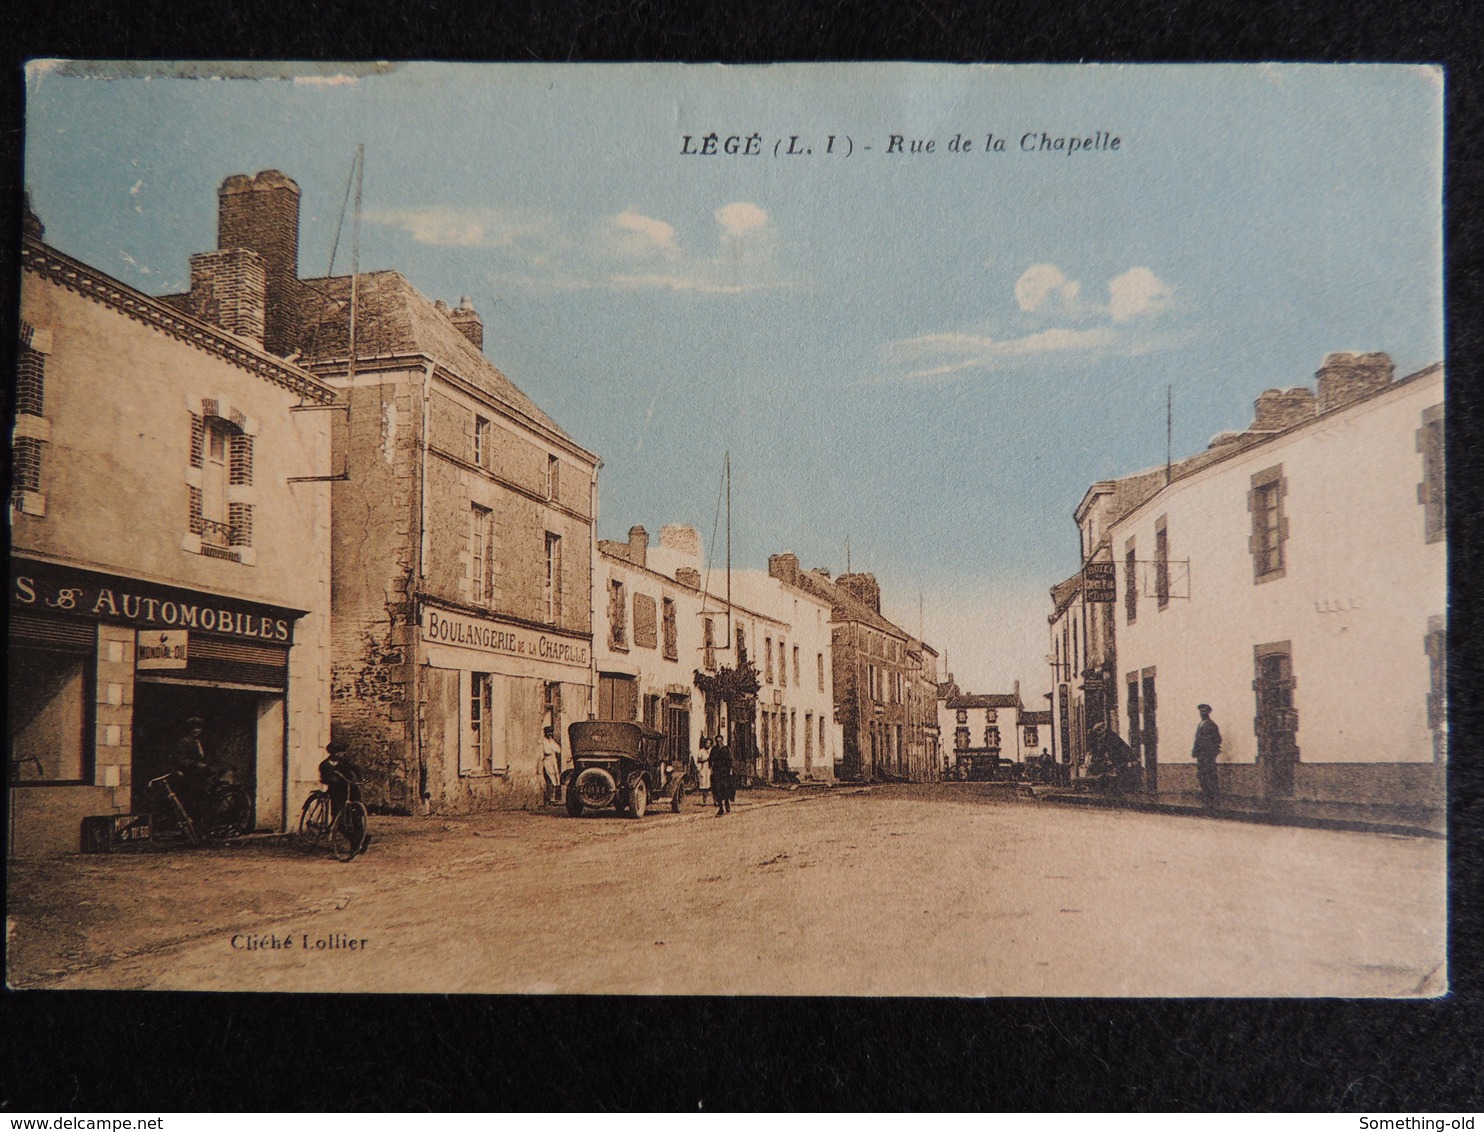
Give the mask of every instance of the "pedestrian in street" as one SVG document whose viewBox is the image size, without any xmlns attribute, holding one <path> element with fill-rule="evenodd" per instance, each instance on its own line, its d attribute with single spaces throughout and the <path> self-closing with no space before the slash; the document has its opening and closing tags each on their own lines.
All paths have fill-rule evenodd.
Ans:
<svg viewBox="0 0 1484 1132">
<path fill-rule="evenodd" d="M 555 734 L 555 726 L 547 725 L 543 730 L 541 769 L 545 785 L 545 804 L 557 804 L 560 800 L 561 750 L 560 743 Z"/>
<path fill-rule="evenodd" d="M 710 761 L 712 777 L 712 789 L 717 805 L 717 817 L 730 813 L 735 791 L 733 780 L 733 762 L 731 753 L 722 735 L 718 734 L 711 749 Z"/>
<path fill-rule="evenodd" d="M 703 806 L 709 805 L 709 795 L 712 788 L 711 741 L 709 737 L 703 735 L 699 742 L 700 749 L 694 760 L 696 765 L 697 773 L 697 787 L 700 794 Z"/>
<path fill-rule="evenodd" d="M 1222 746 L 1222 738 L 1218 725 L 1211 719 L 1212 707 L 1208 704 L 1200 704 L 1197 709 L 1201 718 L 1195 734 L 1192 755 L 1197 764 L 1198 780 L 1204 803 L 1208 807 L 1215 807 L 1219 795 L 1219 779 L 1217 758 Z"/>
</svg>

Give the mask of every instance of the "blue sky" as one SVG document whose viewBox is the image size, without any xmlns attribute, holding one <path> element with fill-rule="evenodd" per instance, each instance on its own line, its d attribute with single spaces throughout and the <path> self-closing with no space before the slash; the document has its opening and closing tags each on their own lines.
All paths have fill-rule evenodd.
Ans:
<svg viewBox="0 0 1484 1132">
<path fill-rule="evenodd" d="M 34 64 L 28 79 L 26 181 L 52 244 L 151 294 L 185 289 L 189 254 L 215 247 L 215 188 L 227 174 L 278 167 L 303 189 L 300 274 L 324 275 L 355 146 L 366 144 L 361 268 L 402 270 L 424 294 L 454 302 L 467 293 L 486 322 L 486 355 L 602 460 L 600 535 L 621 538 L 632 523 L 692 522 L 710 538 L 724 452 L 732 452 L 734 561 L 755 567 L 779 549 L 831 568 L 875 571 L 889 616 L 923 632 L 973 691 L 1046 690 L 1046 589 L 1078 567 L 1072 511 L 1090 482 L 1164 462 L 1166 386 L 1173 388 L 1176 457 L 1250 421 L 1252 400 L 1266 387 L 1305 384 L 1330 350 L 1387 350 L 1403 374 L 1442 359 L 1441 73 L 1395 66 L 1072 67 L 411 65 L 368 74 L 324 64 L 293 79 L 180 78 L 137 64 L 134 78 L 83 77 L 75 67 Z M 760 156 L 683 156 L 682 139 L 759 134 Z M 1021 137 L 1095 137 L 1119 137 L 1118 150 L 1021 152 Z M 889 153 L 891 134 L 935 143 L 933 153 Z M 795 134 L 809 155 L 775 157 Z M 969 153 L 948 151 L 956 133 L 973 140 Z M 990 133 L 1007 149 L 983 152 Z"/>
</svg>

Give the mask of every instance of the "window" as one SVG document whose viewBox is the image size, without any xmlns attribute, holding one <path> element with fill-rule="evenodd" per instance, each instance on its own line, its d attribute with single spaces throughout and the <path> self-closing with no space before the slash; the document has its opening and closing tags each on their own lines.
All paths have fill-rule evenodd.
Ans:
<svg viewBox="0 0 1484 1132">
<path fill-rule="evenodd" d="M 804 740 L 804 758 L 806 770 L 812 768 L 814 752 L 814 743 L 813 738 L 814 732 L 813 712 L 806 712 L 803 734 Z"/>
<path fill-rule="evenodd" d="M 468 534 L 470 565 L 470 600 L 477 604 L 488 604 L 490 585 L 488 556 L 491 522 L 491 510 L 471 503 Z"/>
<path fill-rule="evenodd" d="M 41 470 L 43 445 L 50 436 L 44 419 L 45 354 L 39 347 L 50 335 L 36 332 L 31 325 L 23 322 L 20 335 L 15 402 L 17 416 L 12 443 L 13 465 L 12 505 L 24 514 L 45 515 L 45 503 L 41 491 Z"/>
<path fill-rule="evenodd" d="M 1251 478 L 1251 490 L 1248 496 L 1248 505 L 1252 520 L 1252 529 L 1248 547 L 1253 559 L 1254 581 L 1259 583 L 1283 577 L 1286 565 L 1284 543 L 1287 537 L 1287 521 L 1283 513 L 1282 499 L 1288 489 L 1280 464 L 1254 474 Z"/>
<path fill-rule="evenodd" d="M 826 720 L 822 713 L 818 718 L 819 740 L 819 752 L 822 760 L 827 754 L 826 739 Z"/>
<path fill-rule="evenodd" d="M 785 687 L 788 685 L 787 650 L 786 642 L 780 639 L 778 653 L 778 674 L 780 686 Z"/>
<path fill-rule="evenodd" d="M 1167 520 L 1162 516 L 1156 521 L 1155 540 L 1155 586 L 1157 605 L 1161 610 L 1168 605 L 1170 598 L 1170 571 Z"/>
<path fill-rule="evenodd" d="M 547 532 L 545 538 L 545 562 L 544 603 L 547 623 L 555 625 L 560 622 L 562 615 L 562 540 L 558 534 Z"/>
<path fill-rule="evenodd" d="M 955 749 L 960 750 L 965 750 L 969 748 L 970 744 L 970 730 L 966 727 L 958 727 L 955 731 Z"/>
<path fill-rule="evenodd" d="M 716 672 L 715 623 L 713 617 L 704 617 L 703 622 L 703 667 L 707 672 Z"/>
<path fill-rule="evenodd" d="M 547 460 L 546 481 L 546 499 L 553 501 L 558 501 L 560 494 L 560 459 L 554 455 L 549 455 Z"/>
<path fill-rule="evenodd" d="M 473 447 L 473 462 L 480 467 L 487 467 L 490 456 L 490 432 L 491 424 L 489 420 L 476 414 L 474 426 Z"/>
<path fill-rule="evenodd" d="M 610 579 L 608 611 L 609 623 L 609 644 L 611 648 L 627 652 L 628 646 L 626 596 L 625 583 L 617 579 Z"/>
<path fill-rule="evenodd" d="M 254 466 L 253 437 L 242 431 L 241 424 L 246 418 L 234 411 L 230 418 L 220 415 L 221 409 L 216 401 L 205 401 L 202 414 L 191 414 L 190 463 L 193 470 L 188 489 L 188 530 L 196 538 L 187 548 L 209 556 L 243 562 L 243 549 L 252 546 L 253 506 L 236 489 L 252 487 Z"/>
<path fill-rule="evenodd" d="M 658 642 L 657 609 L 654 597 L 636 592 L 633 599 L 633 643 L 637 648 L 656 649 Z"/>
<path fill-rule="evenodd" d="M 492 702 L 492 678 L 490 674 L 474 672 L 471 677 L 468 711 L 468 743 L 461 747 L 459 771 L 462 776 L 488 774 L 492 764 L 492 744 L 495 719 Z"/>
<path fill-rule="evenodd" d="M 765 670 L 764 680 L 766 684 L 772 684 L 774 679 L 773 672 L 773 641 L 771 637 L 766 637 L 764 650 Z"/>
<path fill-rule="evenodd" d="M 9 733 L 12 776 L 21 781 L 84 782 L 91 776 L 88 755 L 92 745 L 92 710 L 96 668 L 92 653 L 73 654 L 45 649 L 18 648 L 13 642 L 9 652 Z"/>
<path fill-rule="evenodd" d="M 1418 485 L 1417 492 L 1418 502 L 1424 506 L 1424 527 L 1425 541 L 1429 543 L 1440 541 L 1446 537 L 1444 407 L 1440 404 L 1423 411 L 1422 426 L 1417 433 L 1417 450 L 1423 454 L 1423 480 Z"/>
<path fill-rule="evenodd" d="M 662 652 L 665 659 L 674 660 L 678 659 L 676 604 L 672 598 L 663 598 L 662 603 L 661 620 Z"/>
<path fill-rule="evenodd" d="M 800 685 L 800 650 L 798 646 L 794 646 L 792 652 L 792 661 L 793 679 L 796 686 Z"/>
<path fill-rule="evenodd" d="M 960 708 L 956 710 L 956 723 L 962 725 L 968 723 L 968 709 Z"/>
<path fill-rule="evenodd" d="M 552 726 L 559 742 L 563 739 L 562 716 L 562 686 L 560 682 L 544 682 L 543 709 L 544 725 Z"/>
<path fill-rule="evenodd" d="M 599 673 L 598 719 L 605 720 L 635 721 L 638 710 L 637 681 L 631 676 Z"/>
<path fill-rule="evenodd" d="M 998 727 L 986 727 L 984 732 L 985 740 L 985 746 L 993 750 L 998 750 L 1001 745 L 1001 735 Z"/>
<path fill-rule="evenodd" d="M 1139 592 L 1135 540 L 1130 537 L 1126 542 L 1124 569 L 1125 571 L 1124 586 L 1126 621 L 1131 624 L 1135 622 Z"/>
<path fill-rule="evenodd" d="M 819 692 L 825 692 L 825 677 L 824 658 L 822 652 L 817 654 L 817 683 Z"/>
</svg>

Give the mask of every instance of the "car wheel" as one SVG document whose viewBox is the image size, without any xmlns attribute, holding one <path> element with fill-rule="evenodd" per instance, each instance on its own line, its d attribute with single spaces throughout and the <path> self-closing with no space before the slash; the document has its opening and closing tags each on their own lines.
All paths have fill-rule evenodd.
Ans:
<svg viewBox="0 0 1484 1132">
<path fill-rule="evenodd" d="M 636 819 L 644 818 L 648 805 L 648 787 L 641 777 L 635 781 L 631 787 L 628 802 L 628 811 L 630 816 Z"/>
</svg>

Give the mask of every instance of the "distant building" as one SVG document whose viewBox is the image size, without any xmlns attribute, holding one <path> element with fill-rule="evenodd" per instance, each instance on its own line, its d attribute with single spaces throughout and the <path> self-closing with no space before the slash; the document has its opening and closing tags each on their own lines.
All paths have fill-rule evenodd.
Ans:
<svg viewBox="0 0 1484 1132">
<path fill-rule="evenodd" d="M 658 545 L 651 547 L 645 527 L 631 527 L 627 543 L 599 539 L 592 597 L 599 619 L 595 636 L 596 710 L 598 718 L 636 720 L 664 733 L 670 758 L 695 756 L 702 735 L 725 734 L 742 778 L 761 782 L 786 777 L 785 767 L 803 781 L 831 781 L 840 743 L 838 725 L 834 722 L 829 604 L 802 592 L 790 591 L 761 571 L 733 571 L 730 607 L 722 573 L 704 574 L 699 535 L 693 527 L 670 523 L 661 529 Z M 756 685 L 738 697 L 723 684 L 725 671 L 737 672 L 739 665 L 755 676 Z"/>
<path fill-rule="evenodd" d="M 1027 754 L 1039 754 L 1040 730 L 1032 724 L 1029 734 L 1023 734 L 1021 725 L 1024 712 L 1018 680 L 1011 693 L 974 694 L 962 692 L 951 674 L 939 687 L 938 700 L 939 730 L 944 740 L 944 754 L 955 777 L 989 779 L 1003 762 L 1022 763 Z"/>
<path fill-rule="evenodd" d="M 1218 436 L 1207 451 L 1175 466 L 1171 481 L 1109 523 L 1105 536 L 1117 571 L 1118 670 L 1125 690 L 1123 731 L 1159 792 L 1195 792 L 1195 770 L 1190 751 L 1199 702 L 1211 704 L 1225 743 L 1219 761 L 1222 790 L 1232 796 L 1441 806 L 1444 794 L 1447 747 L 1446 662 L 1446 534 L 1444 500 L 1444 372 L 1438 364 L 1396 381 L 1386 354 L 1330 354 L 1317 372 L 1317 389 L 1270 390 L 1259 396 L 1250 428 Z"/>
<path fill-rule="evenodd" d="M 850 573 L 832 579 L 823 569 L 801 570 L 795 554 L 770 555 L 768 573 L 788 586 L 828 602 L 831 606 L 834 701 L 835 716 L 842 728 L 843 750 L 838 776 L 849 780 L 894 779 L 921 782 L 938 780 L 941 773 L 937 710 L 937 652 L 880 614 L 880 586 L 872 573 Z"/>
<path fill-rule="evenodd" d="M 329 735 L 330 492 L 332 389 L 316 376 L 264 349 L 261 325 L 239 323 L 230 332 L 123 284 L 41 242 L 39 222 L 30 216 L 22 250 L 21 319 L 11 502 L 11 585 L 8 664 L 13 853 L 77 851 L 82 817 L 159 811 L 147 783 L 173 767 L 190 718 L 200 717 L 205 755 L 254 796 L 256 828 L 282 830 L 302 800 L 292 784 L 311 779 Z"/>
<path fill-rule="evenodd" d="M 393 807 L 456 810 L 541 804 L 541 729 L 589 717 L 591 682 L 591 576 L 597 461 L 483 356 L 483 322 L 467 300 L 452 308 L 428 300 L 395 270 L 307 280 L 298 277 L 299 188 L 292 180 L 273 170 L 226 178 L 219 191 L 218 251 L 192 257 L 192 290 L 168 301 L 220 326 L 260 335 L 270 353 L 289 355 L 339 391 L 342 410 L 333 414 L 333 731 L 371 773 L 368 796 Z"/>
</svg>

